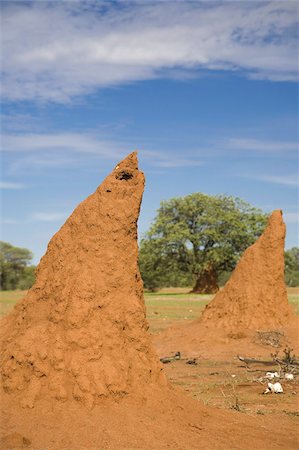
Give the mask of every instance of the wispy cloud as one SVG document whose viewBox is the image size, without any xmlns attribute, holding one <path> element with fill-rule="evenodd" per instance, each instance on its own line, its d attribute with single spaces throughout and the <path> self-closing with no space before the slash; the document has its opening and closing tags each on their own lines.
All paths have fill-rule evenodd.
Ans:
<svg viewBox="0 0 299 450">
<path fill-rule="evenodd" d="M 167 169 L 189 167 L 196 167 L 204 165 L 204 162 L 200 158 L 197 153 L 191 151 L 189 152 L 185 151 L 182 155 L 182 152 L 167 152 L 162 150 L 158 151 L 147 150 L 141 149 L 140 154 L 141 158 L 152 166 Z"/>
<path fill-rule="evenodd" d="M 3 218 L 2 221 L 3 224 L 10 225 L 14 225 L 19 223 L 14 219 L 8 218 L 7 218 Z"/>
<path fill-rule="evenodd" d="M 280 154 L 286 152 L 298 152 L 298 142 L 282 141 L 273 141 L 257 139 L 247 138 L 229 138 L 225 145 L 227 149 L 240 150 L 245 151 L 247 154 L 251 152 L 257 153 L 272 154 Z"/>
<path fill-rule="evenodd" d="M 293 186 L 295 187 L 299 185 L 298 174 L 292 174 L 283 176 L 267 175 L 254 175 L 249 177 L 253 179 L 254 179 L 271 183 L 284 185 L 287 186 Z"/>
<path fill-rule="evenodd" d="M 2 2 L 3 45 L 3 94 L 10 100 L 38 99 L 47 101 L 68 102 L 75 96 L 89 93 L 99 88 L 159 77 L 184 78 L 216 70 L 240 71 L 247 77 L 278 81 L 293 81 L 298 79 L 296 26 L 297 22 L 297 2 L 290 1 L 244 2 L 120 2 L 103 3 L 99 2 Z"/>
<path fill-rule="evenodd" d="M 24 184 L 20 183 L 10 182 L 0 181 L 0 189 L 11 190 L 15 190 L 24 189 L 26 186 Z"/>
<path fill-rule="evenodd" d="M 27 113 L 27 114 L 14 112 L 15 113 L 0 113 L 0 119 L 2 134 L 3 130 L 11 132 L 23 132 L 37 130 L 39 126 L 43 123 L 41 117 L 35 117 Z"/>
<path fill-rule="evenodd" d="M 67 218 L 67 214 L 66 213 L 54 212 L 36 212 L 38 213 L 33 213 L 31 217 L 31 220 L 33 220 L 45 222 L 51 222 L 62 221 L 62 220 Z"/>
<path fill-rule="evenodd" d="M 182 158 L 178 156 L 173 155 L 173 156 L 169 155 L 168 157 L 162 157 L 154 161 L 153 165 L 162 168 L 169 169 L 173 168 L 194 167 L 203 166 L 204 164 L 202 161 L 191 157 L 189 158 Z"/>
<path fill-rule="evenodd" d="M 17 154 L 17 158 L 10 165 L 11 174 L 25 168 L 53 168 L 65 167 L 76 164 L 82 164 L 82 156 L 87 155 L 98 157 L 104 160 L 120 160 L 127 154 L 134 150 L 128 142 L 124 141 L 115 141 L 103 138 L 95 133 L 33 133 L 29 134 L 23 133 L 2 135 L 2 151 L 11 155 Z M 196 152 L 185 152 L 182 156 L 180 152 L 168 152 L 161 149 L 153 151 L 141 147 L 136 150 L 138 150 L 140 159 L 151 166 L 169 169 L 173 168 L 199 166 L 203 164 Z"/>
<path fill-rule="evenodd" d="M 59 151 L 63 151 L 85 153 L 91 153 L 111 158 L 119 157 L 119 151 L 117 151 L 117 144 L 109 141 L 104 141 L 90 134 L 78 133 L 55 133 L 51 134 L 43 133 L 36 133 L 34 134 L 8 134 L 3 136 L 2 143 L 2 149 L 6 152 L 28 152 Z"/>
<path fill-rule="evenodd" d="M 175 154 L 166 156 L 166 155 L 161 154 L 159 158 L 156 158 L 151 161 L 151 165 L 162 168 L 167 169 L 173 169 L 187 167 L 196 167 L 203 166 L 204 162 L 191 156 L 189 157 L 183 158 Z"/>
<path fill-rule="evenodd" d="M 38 222 L 61 222 L 67 219 L 68 215 L 69 215 L 68 212 L 36 212 L 26 217 L 22 218 L 22 223 L 28 223 L 37 221 Z M 2 218 L 2 223 L 6 225 L 15 225 L 21 222 L 11 218 Z"/>
</svg>

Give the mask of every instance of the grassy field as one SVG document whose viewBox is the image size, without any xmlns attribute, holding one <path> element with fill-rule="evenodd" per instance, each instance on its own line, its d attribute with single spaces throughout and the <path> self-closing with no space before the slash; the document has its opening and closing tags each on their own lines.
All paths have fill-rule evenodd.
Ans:
<svg viewBox="0 0 299 450">
<path fill-rule="evenodd" d="M 147 315 L 149 322 L 153 325 L 152 330 L 154 332 L 167 327 L 170 322 L 181 320 L 192 320 L 200 316 L 200 312 L 209 302 L 214 295 L 204 295 L 188 294 L 189 288 L 168 288 L 155 293 L 145 293 L 145 300 L 147 311 Z M 0 317 L 6 315 L 12 307 L 16 304 L 18 300 L 22 299 L 27 291 L 18 291 L 0 291 Z M 298 316 L 299 314 L 299 288 L 288 288 L 288 298 L 290 303 L 294 308 Z M 159 321 L 159 327 L 157 325 Z"/>
<path fill-rule="evenodd" d="M 147 316 L 149 320 L 157 321 L 157 320 L 162 322 L 159 329 L 164 328 L 169 321 L 180 320 L 190 320 L 194 319 L 200 315 L 200 312 L 213 296 L 205 295 L 199 295 L 187 294 L 188 290 L 183 290 L 186 292 L 180 292 L 180 288 L 176 288 L 171 292 L 164 292 L 163 290 L 157 293 L 145 293 L 145 300 L 147 311 Z M 0 317 L 6 315 L 13 306 L 26 295 L 26 291 L 0 291 Z"/>
<path fill-rule="evenodd" d="M 17 290 L 13 291 L 0 291 L 0 317 L 2 317 L 6 315 L 9 311 L 19 300 L 23 298 L 27 291 L 24 291 Z"/>
</svg>

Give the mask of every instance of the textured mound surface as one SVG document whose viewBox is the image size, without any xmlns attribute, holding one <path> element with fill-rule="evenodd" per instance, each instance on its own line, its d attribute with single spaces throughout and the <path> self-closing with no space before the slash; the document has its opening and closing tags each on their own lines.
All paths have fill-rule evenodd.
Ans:
<svg viewBox="0 0 299 450">
<path fill-rule="evenodd" d="M 209 327 L 218 327 L 234 332 L 241 330 L 275 329 L 287 324 L 292 314 L 288 302 L 286 288 L 284 280 L 284 255 L 285 225 L 282 219 L 282 212 L 278 210 L 272 213 L 269 219 L 268 224 L 264 232 L 256 242 L 246 250 L 229 280 L 223 289 L 214 298 L 204 311 L 200 321 Z"/>
<path fill-rule="evenodd" d="M 121 396 L 140 389 L 149 383 L 163 382 L 160 365 L 149 344 L 143 297 L 143 288 L 137 264 L 138 251 L 137 244 L 137 221 L 144 185 L 144 174 L 138 170 L 136 154 L 133 153 L 118 165 L 95 192 L 77 207 L 70 217 L 50 242 L 46 253 L 39 264 L 36 282 L 25 298 L 6 320 L 2 344 L 1 360 L 3 385 L 6 392 L 18 394 L 23 405 L 32 408 L 37 399 L 48 396 L 61 402 L 72 398 L 83 402 L 90 408 L 103 396 Z"/>
</svg>

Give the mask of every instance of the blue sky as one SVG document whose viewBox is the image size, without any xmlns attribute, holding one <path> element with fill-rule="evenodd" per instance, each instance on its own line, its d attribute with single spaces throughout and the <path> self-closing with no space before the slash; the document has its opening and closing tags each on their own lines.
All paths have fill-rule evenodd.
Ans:
<svg viewBox="0 0 299 450">
<path fill-rule="evenodd" d="M 282 209 L 287 226 L 287 249 L 298 244 L 298 42 L 298 3 L 294 1 L 274 2 L 255 2 L 145 1 L 141 2 L 117 1 L 46 2 L 2 1 L 2 94 L 1 107 L 2 186 L 2 240 L 33 250 L 36 263 L 44 253 L 49 240 L 80 201 L 93 192 L 118 161 L 134 149 L 139 151 L 140 166 L 146 176 L 146 186 L 139 224 L 139 235 L 148 229 L 162 200 L 195 192 L 238 196 L 267 212 L 277 208 Z"/>
</svg>

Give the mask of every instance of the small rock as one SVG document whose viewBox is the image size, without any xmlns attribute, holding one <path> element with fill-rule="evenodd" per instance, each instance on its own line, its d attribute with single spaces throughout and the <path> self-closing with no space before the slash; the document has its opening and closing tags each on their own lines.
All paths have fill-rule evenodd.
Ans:
<svg viewBox="0 0 299 450">
<path fill-rule="evenodd" d="M 266 374 L 266 378 L 271 379 L 275 378 L 279 378 L 279 376 L 278 372 L 267 372 Z"/>
<path fill-rule="evenodd" d="M 278 382 L 277 382 L 273 384 L 272 383 L 268 383 L 268 387 L 264 393 L 265 394 L 269 393 L 269 392 L 277 394 L 278 393 L 283 393 L 283 389 L 280 383 Z"/>
<path fill-rule="evenodd" d="M 294 375 L 290 373 L 286 373 L 285 375 L 285 379 L 288 380 L 293 380 L 294 379 Z"/>
<path fill-rule="evenodd" d="M 186 364 L 193 365 L 198 365 L 196 358 L 192 358 L 194 359 L 190 359 L 186 361 Z"/>
</svg>

